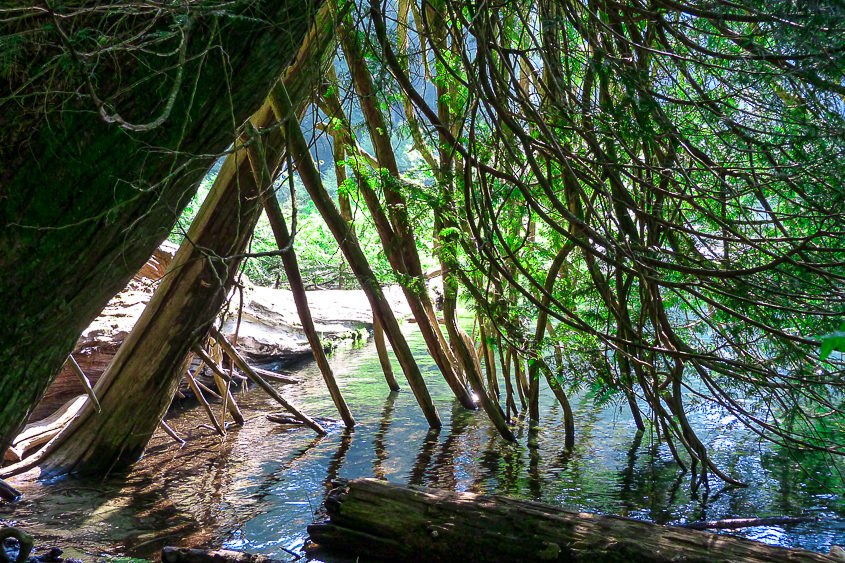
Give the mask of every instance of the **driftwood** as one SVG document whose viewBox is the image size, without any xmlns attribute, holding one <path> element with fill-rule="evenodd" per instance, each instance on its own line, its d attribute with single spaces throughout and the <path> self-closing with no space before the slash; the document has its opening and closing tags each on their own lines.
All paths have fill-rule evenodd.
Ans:
<svg viewBox="0 0 845 563">
<path fill-rule="evenodd" d="M 72 354 L 70 354 L 67 361 L 71 366 L 72 369 L 75 373 L 86 392 L 86 393 L 94 405 L 98 413 L 102 411 L 101 406 L 89 380 L 84 372 L 74 358 Z"/>
<path fill-rule="evenodd" d="M 263 555 L 246 553 L 237 551 L 223 549 L 211 550 L 182 548 L 167 546 L 162 549 L 161 558 L 162 563 L 283 563 L 279 560 L 273 559 Z"/>
<path fill-rule="evenodd" d="M 502 562 L 546 561 L 599 563 L 605 561 L 703 562 L 726 561 L 761 562 L 781 561 L 798 562 L 839 562 L 837 556 L 772 546 L 741 538 L 676 527 L 663 526 L 627 518 L 574 512 L 535 502 L 469 493 L 415 489 L 371 479 L 357 479 L 341 483 L 327 496 L 326 507 L 331 521 L 307 527 L 310 537 L 317 547 L 386 560 L 440 562 L 492 561 Z"/>
<path fill-rule="evenodd" d="M 266 379 L 285 384 L 296 384 L 301 383 L 301 380 L 288 375 L 279 374 L 275 372 L 251 366 L 250 367 L 255 373 Z"/>
<path fill-rule="evenodd" d="M 293 416 L 288 414 L 267 414 L 266 419 L 271 422 L 282 424 L 303 425 L 302 421 L 297 419 Z M 314 419 L 320 423 L 331 424 L 336 424 L 338 420 L 327 417 L 315 417 Z"/>
<path fill-rule="evenodd" d="M 11 446 L 5 451 L 5 460 L 15 462 L 22 460 L 28 451 L 49 441 L 61 431 L 69 421 L 75 417 L 87 400 L 86 395 L 80 395 L 64 404 L 61 408 L 47 418 L 27 425 L 17 437 L 13 439 Z"/>
<path fill-rule="evenodd" d="M 297 409 L 289 403 L 271 386 L 259 375 L 251 368 L 243 358 L 217 329 L 212 324 L 210 331 L 212 336 L 230 358 L 244 373 L 248 378 L 254 382 L 286 409 L 307 426 L 322 436 L 328 434 L 318 423 Z"/>
<path fill-rule="evenodd" d="M 185 440 L 180 437 L 176 432 L 166 421 L 162 420 L 160 423 L 160 427 L 172 438 L 178 443 L 182 446 L 186 443 Z"/>
</svg>

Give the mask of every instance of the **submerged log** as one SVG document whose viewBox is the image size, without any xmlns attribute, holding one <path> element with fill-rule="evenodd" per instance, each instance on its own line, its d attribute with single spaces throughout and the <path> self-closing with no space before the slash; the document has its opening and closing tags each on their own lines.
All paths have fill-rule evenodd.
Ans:
<svg viewBox="0 0 845 563">
<path fill-rule="evenodd" d="M 775 517 L 753 518 L 740 518 L 706 521 L 687 522 L 679 525 L 681 527 L 698 530 L 721 529 L 736 529 L 750 527 L 773 526 L 778 525 L 811 522 L 816 522 L 821 519 L 815 517 L 804 516 L 806 517 Z"/>
<path fill-rule="evenodd" d="M 309 535 L 318 547 L 387 560 L 456 562 L 479 561 L 516 562 L 529 561 L 591 562 L 616 561 L 693 562 L 734 561 L 755 562 L 787 561 L 796 562 L 839 562 L 836 556 L 768 545 L 746 539 L 694 530 L 659 525 L 627 518 L 574 512 L 539 503 L 508 498 L 447 491 L 414 489 L 371 479 L 357 479 L 342 483 L 327 495 L 326 506 L 330 522 L 308 526 Z"/>
<path fill-rule="evenodd" d="M 289 375 L 279 374 L 275 372 L 250 365 L 251 369 L 256 373 L 265 379 L 284 384 L 297 384 L 302 383 L 300 379 L 293 377 Z"/>
<path fill-rule="evenodd" d="M 0 480 L 0 499 L 8 502 L 12 502 L 16 501 L 21 498 L 21 493 L 1 479 Z"/>
</svg>

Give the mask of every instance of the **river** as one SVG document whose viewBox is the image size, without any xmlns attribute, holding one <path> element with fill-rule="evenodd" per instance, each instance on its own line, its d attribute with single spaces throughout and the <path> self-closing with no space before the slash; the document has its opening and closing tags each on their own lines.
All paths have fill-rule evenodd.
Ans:
<svg viewBox="0 0 845 563">
<path fill-rule="evenodd" d="M 0 506 L 0 520 L 22 526 L 38 538 L 37 545 L 61 545 L 66 556 L 92 560 L 100 558 L 153 558 L 164 544 L 186 544 L 244 550 L 292 560 L 288 552 L 300 552 L 307 538 L 305 527 L 313 521 L 332 479 L 366 477 L 465 491 L 505 494 L 587 511 L 623 515 L 662 523 L 760 516 L 818 516 L 822 521 L 736 530 L 731 533 L 774 544 L 827 552 L 832 544 L 845 544 L 845 508 L 842 469 L 818 454 L 789 455 L 777 447 L 759 440 L 718 409 L 698 404 L 689 416 L 723 469 L 751 486 L 732 489 L 713 479 L 709 489 L 690 494 L 689 475 L 679 471 L 666 447 L 654 444 L 648 432 L 634 444 L 635 428 L 626 410 L 617 405 L 596 408 L 586 393 L 571 398 L 576 414 L 576 450 L 564 453 L 561 413 L 547 387 L 541 388 L 541 423 L 530 435 L 525 423 L 517 427 L 518 445 L 502 441 L 482 413 L 460 409 L 427 353 L 418 331 L 411 324 L 405 329 L 444 424 L 440 432 L 430 432 L 406 384 L 399 393 L 388 394 L 372 344 L 334 352 L 331 362 L 358 425 L 349 433 L 339 424 L 329 424 L 330 433 L 323 438 L 302 427 L 280 426 L 267 420 L 265 414 L 280 410 L 257 388 L 235 395 L 248 421 L 243 428 L 231 427 L 225 439 L 213 434 L 201 409 L 194 406 L 177 407 L 167 420 L 188 442 L 182 449 L 163 433 L 156 433 L 143 459 L 127 474 L 94 481 L 75 478 L 31 481 L 20 486 L 26 497 L 15 506 Z M 311 415 L 338 418 L 313 361 L 284 370 L 304 380 L 302 384 L 278 386 L 283 395 Z"/>
</svg>

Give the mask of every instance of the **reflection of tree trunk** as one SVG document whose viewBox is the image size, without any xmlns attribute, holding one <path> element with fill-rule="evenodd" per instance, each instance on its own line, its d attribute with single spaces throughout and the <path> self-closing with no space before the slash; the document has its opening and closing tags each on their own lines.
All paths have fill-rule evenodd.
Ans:
<svg viewBox="0 0 845 563">
<path fill-rule="evenodd" d="M 345 460 L 346 455 L 352 445 L 353 431 L 351 428 L 345 428 L 341 435 L 341 441 L 335 453 L 329 462 L 327 468 L 327 475 L 324 483 L 328 490 L 333 487 L 332 483 L 339 477 L 339 472 Z"/>
<path fill-rule="evenodd" d="M 220 309 L 237 272 L 238 256 L 245 249 L 261 211 L 258 190 L 244 150 L 241 146 L 227 157 L 189 232 L 146 308 L 95 388 L 104 412 L 98 415 L 88 408 L 49 446 L 47 464 L 56 471 L 104 472 L 127 465 L 137 460 L 170 404 L 183 371 L 182 365 L 190 347 L 204 336 Z M 326 8 L 295 63 L 283 77 L 300 102 L 308 99 L 332 35 L 329 12 Z M 276 128 L 268 134 L 269 162 L 277 163 L 283 146 L 281 130 Z M 269 128 L 276 119 L 267 103 L 250 119 L 255 128 Z"/>
<path fill-rule="evenodd" d="M 385 473 L 382 464 L 389 456 L 384 439 L 392 420 L 392 415 L 395 407 L 395 403 L 398 393 L 392 391 L 386 400 L 380 416 L 379 426 L 374 437 L 373 445 L 375 456 L 373 460 L 373 474 L 376 478 L 385 479 Z"/>
<path fill-rule="evenodd" d="M 408 483 L 409 486 L 419 486 L 424 484 L 425 479 L 425 475 L 430 465 L 439 440 L 440 429 L 430 429 L 427 433 L 410 473 Z"/>
<path fill-rule="evenodd" d="M 436 486 L 452 490 L 456 488 L 458 480 L 455 463 L 460 454 L 460 441 L 469 427 L 469 420 L 470 414 L 453 403 L 450 429 L 448 434 L 440 446 L 440 450 L 436 457 L 432 469 L 436 472 L 435 481 Z"/>
<path fill-rule="evenodd" d="M 83 90 L 73 69 L 45 73 L 55 83 L 45 86 L 44 95 L 30 96 L 26 84 L 34 76 L 7 77 L 8 92 L 24 87 L 13 103 L 22 105 L 14 111 L 3 104 L 0 119 L 4 137 L 0 147 L 0 251 L 0 307 L 5 317 L 0 329 L 0 397 L 0 452 L 4 449 L 63 364 L 81 332 L 141 266 L 168 233 L 215 157 L 232 142 L 232 122 L 243 120 L 259 104 L 270 80 L 292 56 L 308 25 L 313 3 L 284 1 L 263 12 L 262 19 L 230 17 L 190 17 L 193 24 L 182 83 L 168 120 L 150 131 L 134 132 L 103 122 L 87 96 L 75 94 Z M 133 117 L 143 120 L 157 113 L 163 101 L 157 88 L 170 89 L 173 75 L 165 69 L 176 62 L 159 52 L 110 50 L 110 61 L 122 71 L 93 76 L 103 94 L 122 107 L 131 106 Z M 28 20 L 40 45 L 38 55 L 67 61 L 46 13 Z M 67 25 L 86 25 L 93 29 L 106 29 L 105 18 L 116 19 L 115 12 L 88 12 L 84 23 L 67 18 Z M 74 97 L 51 106 L 50 95 L 61 96 L 60 91 L 72 92 Z M 158 24 L 146 33 L 170 32 L 171 18 L 162 18 L 167 27 Z M 35 58 L 31 65 L 40 72 L 49 61 Z M 127 85 L 137 83 L 147 90 L 144 95 Z M 236 88 L 229 89 L 231 76 L 237 76 Z M 161 79 L 152 84 L 149 78 L 160 72 Z M 233 3 L 237 11 L 251 3 Z M 214 54 L 201 56 L 207 46 Z M 219 53 L 227 53 L 222 65 Z"/>
</svg>

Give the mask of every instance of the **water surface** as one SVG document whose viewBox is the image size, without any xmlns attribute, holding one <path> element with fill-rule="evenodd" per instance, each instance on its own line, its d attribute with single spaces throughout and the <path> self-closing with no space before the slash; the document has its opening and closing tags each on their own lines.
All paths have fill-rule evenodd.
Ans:
<svg viewBox="0 0 845 563">
<path fill-rule="evenodd" d="M 399 393 L 389 393 L 371 344 L 357 350 L 338 350 L 330 361 L 358 425 L 349 433 L 339 423 L 329 424 L 330 434 L 319 438 L 306 428 L 276 425 L 264 416 L 280 409 L 257 388 L 236 396 L 248 420 L 244 428 L 231 427 L 226 439 L 213 434 L 203 412 L 195 407 L 179 409 L 169 422 L 189 443 L 181 449 L 163 433 L 155 436 L 144 458 L 126 475 L 96 481 L 67 478 L 51 483 L 42 481 L 22 485 L 26 496 L 16 507 L 0 507 L 0 519 L 24 526 L 44 544 L 52 542 L 71 547 L 70 554 L 93 560 L 100 554 L 152 558 L 164 544 L 222 546 L 291 559 L 289 552 L 300 552 L 306 539 L 305 527 L 313 521 L 334 478 L 374 477 L 402 483 L 484 493 L 500 493 L 581 510 L 628 516 L 663 523 L 761 516 L 820 516 L 823 521 L 737 530 L 731 533 L 779 545 L 827 552 L 831 544 L 845 544 L 845 502 L 841 496 L 843 477 L 829 461 L 816 453 L 795 457 L 757 439 L 720 410 L 700 404 L 689 416 L 721 467 L 751 486 L 732 489 L 713 479 L 709 489 L 690 493 L 689 475 L 679 470 L 666 446 L 655 444 L 648 432 L 636 441 L 636 430 L 626 410 L 614 405 L 597 409 L 585 394 L 571 398 L 576 414 L 576 449 L 571 453 L 564 452 L 561 411 L 548 388 L 541 388 L 541 422 L 533 431 L 523 422 L 516 427 L 517 445 L 501 440 L 483 413 L 460 409 L 428 355 L 419 334 L 411 325 L 407 333 L 444 424 L 442 430 L 430 432 L 406 384 Z M 278 386 L 284 395 L 312 416 L 337 417 L 315 364 L 309 361 L 292 370 L 304 384 Z"/>
</svg>

